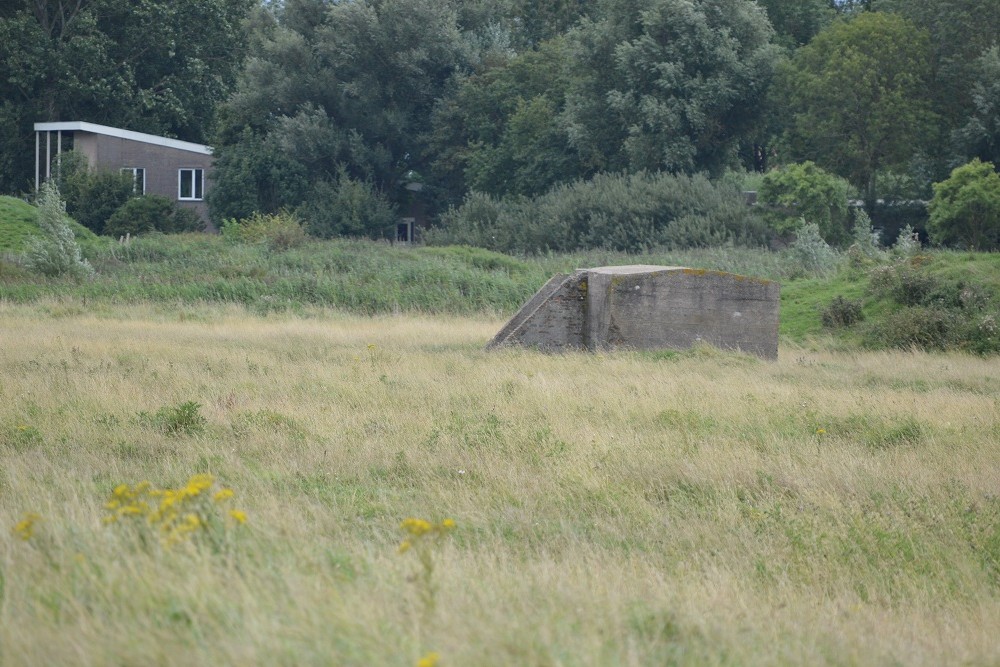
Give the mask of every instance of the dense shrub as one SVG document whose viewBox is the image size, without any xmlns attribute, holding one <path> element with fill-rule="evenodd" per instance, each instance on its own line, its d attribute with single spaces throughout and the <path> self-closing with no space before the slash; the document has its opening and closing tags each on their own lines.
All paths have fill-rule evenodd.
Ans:
<svg viewBox="0 0 1000 667">
<path fill-rule="evenodd" d="M 925 349 L 961 349 L 984 354 L 1000 351 L 1000 339 L 997 335 L 997 312 L 991 291 L 979 283 L 942 277 L 930 272 L 924 257 L 917 256 L 908 260 L 874 268 L 869 275 L 869 295 L 891 303 L 896 309 L 881 319 L 870 323 L 865 334 L 869 344 L 879 347 L 919 347 Z"/>
<path fill-rule="evenodd" d="M 204 222 L 194 211 L 180 208 L 168 198 L 157 195 L 145 195 L 127 201 L 110 217 L 105 225 L 103 233 L 115 237 L 121 237 L 127 234 L 134 235 L 156 231 L 167 233 L 172 233 L 204 230 Z"/>
<path fill-rule="evenodd" d="M 959 346 L 958 333 L 961 322 L 956 314 L 946 309 L 920 306 L 905 308 L 887 315 L 871 325 L 866 334 L 867 342 L 876 347 L 905 348 L 914 347 L 927 350 L 944 350 Z"/>
<path fill-rule="evenodd" d="M 222 236 L 230 241 L 235 242 L 266 245 L 273 250 L 281 251 L 300 246 L 309 238 L 299 218 L 295 215 L 284 211 L 276 214 L 266 214 L 256 213 L 243 220 L 235 220 L 231 219 L 224 222 L 222 229 Z"/>
<path fill-rule="evenodd" d="M 112 171 L 90 171 L 83 155 L 70 151 L 61 156 L 60 174 L 57 179 L 61 193 L 65 200 L 67 213 L 79 223 L 98 234 L 104 233 L 105 225 L 115 212 L 136 195 L 134 182 L 131 174 Z"/>
<path fill-rule="evenodd" d="M 849 184 L 846 180 L 825 171 L 809 161 L 799 164 L 793 164 L 768 173 L 763 179 L 758 195 L 759 203 L 770 206 L 767 218 L 773 230 L 780 234 L 796 230 L 800 219 L 817 225 L 824 240 L 831 245 L 840 246 L 846 245 L 850 237 L 848 203 Z"/>
<path fill-rule="evenodd" d="M 856 300 L 846 299 L 842 295 L 838 295 L 821 311 L 821 318 L 824 326 L 830 328 L 849 327 L 864 319 L 861 300 Z"/>
<path fill-rule="evenodd" d="M 429 243 L 463 243 L 505 252 L 562 252 L 589 249 L 617 250 L 635 253 L 655 247 L 675 249 L 716 246 L 732 242 L 752 244 L 762 243 L 765 237 L 764 227 L 745 204 L 742 193 L 731 183 L 714 184 L 702 175 L 691 176 L 640 173 L 632 175 L 607 174 L 557 187 L 534 199 L 493 199 L 487 195 L 471 193 L 461 206 L 446 213 L 442 219 L 442 227 L 426 237 Z"/>
<path fill-rule="evenodd" d="M 377 238 L 388 238 L 395 227 L 397 216 L 395 209 L 387 199 L 372 183 L 356 180 L 342 171 L 334 182 L 320 181 L 316 183 L 306 201 L 296 209 L 297 214 L 305 221 L 311 234 L 321 238 L 330 238 L 340 236 Z"/>
<path fill-rule="evenodd" d="M 995 170 L 993 164 L 975 159 L 969 163 L 952 171 L 950 177 L 943 182 L 934 184 L 934 196 L 929 206 L 930 214 L 928 229 L 931 240 L 935 243 L 981 250 L 1000 250 L 1000 175 Z"/>
</svg>

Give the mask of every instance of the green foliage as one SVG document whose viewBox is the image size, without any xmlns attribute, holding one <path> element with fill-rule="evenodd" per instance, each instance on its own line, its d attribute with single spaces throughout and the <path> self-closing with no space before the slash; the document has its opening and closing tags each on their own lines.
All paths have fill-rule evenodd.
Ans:
<svg viewBox="0 0 1000 667">
<path fill-rule="evenodd" d="M 777 41 L 787 47 L 798 47 L 807 43 L 824 27 L 832 21 L 836 14 L 829 0 L 759 0 L 758 2 L 766 11 L 769 19 L 777 34 Z"/>
<path fill-rule="evenodd" d="M 338 236 L 366 237 L 375 239 L 391 237 L 397 217 L 395 208 L 371 181 L 365 182 L 350 177 L 345 169 L 341 168 L 335 181 L 320 181 L 315 183 L 305 202 L 296 211 L 306 222 L 311 233 L 319 238 L 329 238 Z"/>
<path fill-rule="evenodd" d="M 296 215 L 285 212 L 274 214 L 266 214 L 256 213 L 248 218 L 240 220 L 230 219 L 224 222 L 221 231 L 223 237 L 231 242 L 262 244 L 277 252 L 301 246 L 309 239 L 301 221 Z"/>
<path fill-rule="evenodd" d="M 138 421 L 143 424 L 159 430 L 168 435 L 174 436 L 185 435 L 195 435 L 203 432 L 207 424 L 207 420 L 200 412 L 201 405 L 193 401 L 188 401 L 174 406 L 164 406 L 152 414 L 145 412 L 138 413 Z"/>
<path fill-rule="evenodd" d="M 759 5 L 735 0 L 641 0 L 637 2 L 603 4 L 600 19 L 583 23 L 571 36 L 577 57 L 573 67 L 576 77 L 570 90 L 566 113 L 571 144 L 579 151 L 583 163 L 593 170 L 615 171 L 625 169 L 692 173 L 705 170 L 718 174 L 733 161 L 735 146 L 755 130 L 764 107 L 760 104 L 779 52 L 771 42 L 773 30 Z"/>
<path fill-rule="evenodd" d="M 200 217 L 193 211 L 181 208 L 168 198 L 157 195 L 146 195 L 130 199 L 117 210 L 108 220 L 104 227 L 104 234 L 112 237 L 133 236 L 150 232 L 173 233 L 204 230 L 204 224 Z"/>
<path fill-rule="evenodd" d="M 881 234 L 872 228 L 871 219 L 864 210 L 859 208 L 854 211 L 854 222 L 852 234 L 852 242 L 848 250 L 848 256 L 853 266 L 865 266 L 884 260 L 885 254 L 880 245 Z"/>
<path fill-rule="evenodd" d="M 1000 3 L 977 0 L 878 0 L 878 11 L 889 11 L 905 17 L 930 35 L 930 52 L 928 58 L 933 74 L 926 95 L 938 120 L 936 131 L 932 131 L 927 138 L 936 144 L 931 147 L 931 156 L 939 163 L 949 168 L 975 157 L 988 161 L 1000 160 L 1000 155 L 990 152 L 990 136 L 997 138 L 997 84 L 1000 65 L 991 51 L 995 52 L 1000 31 Z M 935 172 L 939 178 L 948 172 Z"/>
<path fill-rule="evenodd" d="M 840 258 L 837 252 L 826 243 L 816 223 L 807 222 L 803 220 L 796 233 L 796 238 L 788 250 L 789 254 L 799 261 L 805 273 L 822 275 L 834 273 L 839 267 Z"/>
<path fill-rule="evenodd" d="M 0 251 L 21 252 L 30 238 L 38 234 L 37 220 L 37 210 L 26 202 L 12 197 L 0 196 Z"/>
<path fill-rule="evenodd" d="M 10 252 L 18 254 L 24 251 L 30 238 L 40 235 L 37 219 L 38 212 L 36 208 L 23 200 L 11 197 L 0 196 L 0 252 Z M 97 235 L 70 218 L 65 218 L 76 240 L 84 251 L 96 250 L 107 245 Z"/>
<path fill-rule="evenodd" d="M 70 151 L 62 155 L 60 168 L 56 180 L 65 198 L 67 212 L 82 225 L 98 234 L 104 234 L 104 228 L 111 216 L 136 194 L 132 176 L 126 173 L 111 171 L 93 171 L 88 168 L 86 157 L 74 151 Z"/>
<path fill-rule="evenodd" d="M 995 170 L 993 164 L 980 162 L 978 158 L 965 165 L 954 169 L 947 180 L 934 184 L 934 197 L 929 205 L 930 215 L 928 230 L 933 243 L 984 250 L 1000 250 L 1000 175 Z"/>
<path fill-rule="evenodd" d="M 783 71 L 778 84 L 778 94 L 788 115 L 787 140 L 794 155 L 814 157 L 821 166 L 846 178 L 862 192 L 869 206 L 877 199 L 875 175 L 882 169 L 905 164 L 926 136 L 933 118 L 928 99 L 930 48 L 928 34 L 898 15 L 876 12 L 863 12 L 850 18 L 836 21 L 817 35 L 810 43 L 796 51 Z"/>
<path fill-rule="evenodd" d="M 976 71 L 972 91 L 971 110 L 971 115 L 963 126 L 955 130 L 954 139 L 967 155 L 976 157 L 1000 165 L 1000 46 L 994 46 L 981 55 L 976 62 Z"/>
<path fill-rule="evenodd" d="M 93 268 L 82 256 L 80 248 L 65 218 L 65 207 L 56 185 L 50 182 L 43 185 L 40 190 L 37 223 L 42 235 L 31 238 L 28 243 L 25 255 L 25 264 L 29 269 L 50 277 L 66 276 L 78 279 L 93 275 Z"/>
<path fill-rule="evenodd" d="M 911 226 L 907 225 L 901 229 L 892 249 L 894 255 L 906 258 L 914 255 L 921 250 L 921 244 L 918 236 Z"/>
<path fill-rule="evenodd" d="M 353 180 L 371 185 L 395 203 L 406 195 L 399 184 L 409 171 L 426 172 L 430 157 L 426 148 L 431 112 L 454 72 L 465 66 L 472 53 L 457 24 L 457 14 L 449 4 L 431 0 L 389 0 L 377 2 L 328 3 L 308 20 L 300 11 L 289 24 L 270 25 L 255 36 L 260 48 L 241 75 L 237 91 L 223 109 L 220 154 L 233 150 L 245 165 L 231 188 L 221 173 L 226 202 L 217 194 L 216 217 L 244 217 L 254 210 L 272 213 L 282 207 L 294 208 L 308 201 L 314 184 L 340 182 L 340 170 L 344 168 Z M 268 166 L 254 151 L 265 150 L 283 161 L 278 171 L 282 178 L 296 181 L 293 192 L 269 191 L 278 180 Z M 316 234 L 337 234 L 339 221 L 321 219 Z M 333 195 L 328 187 L 315 208 L 325 207 Z M 373 233 L 356 227 L 348 233 Z M 220 159 L 220 172 L 231 167 Z M 262 143 L 262 149 L 244 145 Z"/>
<path fill-rule="evenodd" d="M 848 222 L 850 218 L 848 210 L 848 198 L 849 184 L 843 179 L 827 172 L 809 160 L 800 164 L 794 164 L 769 172 L 763 177 L 758 194 L 758 202 L 775 207 L 767 216 L 774 230 L 779 233 L 794 231 L 799 218 L 817 224 L 826 243 L 839 246 L 845 245 L 849 237 Z"/>
<path fill-rule="evenodd" d="M 877 347 L 914 347 L 939 350 L 963 349 L 982 354 L 997 353 L 1000 349 L 997 324 L 1000 305 L 995 298 L 996 287 L 969 276 L 959 278 L 946 276 L 931 270 L 933 263 L 926 257 L 916 256 L 909 260 L 875 268 L 869 275 L 869 292 L 874 298 L 886 301 L 893 306 L 884 316 L 870 323 L 864 335 L 868 344 Z"/>
<path fill-rule="evenodd" d="M 860 300 L 847 299 L 841 295 L 837 295 L 821 312 L 821 319 L 824 327 L 834 328 L 851 326 L 864 319 L 863 305 Z"/>
<path fill-rule="evenodd" d="M 278 148 L 275 141 L 269 140 L 261 134 L 247 128 L 233 142 L 216 148 L 214 154 L 213 184 L 206 196 L 211 216 L 216 221 L 247 217 L 257 212 L 274 214 L 283 209 L 296 206 L 305 199 L 309 186 L 308 174 L 304 166 Z"/>
<path fill-rule="evenodd" d="M 551 39 L 497 66 L 459 80 L 453 92 L 437 104 L 432 117 L 433 129 L 431 149 L 437 154 L 431 172 L 446 190 L 448 199 L 457 202 L 470 189 L 495 196 L 514 195 L 536 196 L 556 185 L 584 175 L 583 166 L 570 144 L 561 115 L 565 108 L 566 94 L 572 75 L 569 67 L 572 56 L 566 39 Z"/>
<path fill-rule="evenodd" d="M 746 205 L 741 192 L 731 185 L 713 183 L 701 174 L 693 177 L 640 173 L 633 175 L 599 175 L 590 180 L 559 186 L 535 199 L 495 199 L 480 193 L 470 194 L 462 205 L 442 216 L 443 228 L 427 237 L 428 243 L 463 243 L 508 252 L 563 252 L 594 248 L 637 252 L 660 246 L 672 249 L 717 246 L 729 243 L 757 243 L 763 240 L 763 228 Z"/>
</svg>

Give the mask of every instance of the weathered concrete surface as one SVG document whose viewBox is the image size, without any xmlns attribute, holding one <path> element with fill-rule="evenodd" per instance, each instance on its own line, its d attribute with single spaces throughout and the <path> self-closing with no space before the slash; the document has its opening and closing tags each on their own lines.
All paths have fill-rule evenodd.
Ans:
<svg viewBox="0 0 1000 667">
<path fill-rule="evenodd" d="M 538 291 L 501 330 L 487 346 L 492 347 L 503 345 L 521 345 L 552 351 L 582 349 L 584 344 L 587 280 L 585 271 L 578 271 L 573 274 L 557 274 Z"/>
<path fill-rule="evenodd" d="M 601 350 L 621 347 L 637 349 L 684 349 L 701 342 L 725 349 L 739 350 L 770 359 L 777 358 L 778 316 L 780 285 L 772 281 L 715 271 L 663 266 L 633 265 L 580 270 L 569 276 L 556 276 L 538 292 L 490 342 L 489 347 L 520 345 L 555 351 L 569 349 Z"/>
</svg>

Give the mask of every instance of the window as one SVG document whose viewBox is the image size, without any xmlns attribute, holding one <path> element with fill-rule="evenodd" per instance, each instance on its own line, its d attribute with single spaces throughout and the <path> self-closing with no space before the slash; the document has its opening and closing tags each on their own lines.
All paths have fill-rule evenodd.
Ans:
<svg viewBox="0 0 1000 667">
<path fill-rule="evenodd" d="M 141 195 L 145 194 L 145 179 L 144 168 L 125 167 L 120 170 L 124 174 L 131 174 L 133 181 L 133 192 Z"/>
<path fill-rule="evenodd" d="M 204 197 L 204 169 L 179 169 L 178 200 L 202 200 Z"/>
</svg>

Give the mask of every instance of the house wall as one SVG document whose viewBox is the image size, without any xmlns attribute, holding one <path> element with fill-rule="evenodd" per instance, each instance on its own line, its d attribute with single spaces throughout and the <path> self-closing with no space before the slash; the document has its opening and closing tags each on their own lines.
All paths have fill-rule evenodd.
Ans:
<svg viewBox="0 0 1000 667">
<path fill-rule="evenodd" d="M 91 168 L 114 170 L 126 167 L 145 169 L 145 193 L 165 196 L 182 208 L 194 210 L 209 225 L 208 208 L 205 201 L 178 201 L 178 182 L 180 169 L 204 169 L 206 176 L 204 194 L 212 187 L 209 178 L 213 157 L 209 155 L 109 136 L 77 131 L 74 135 L 74 146 L 76 150 L 86 155 Z"/>
</svg>

